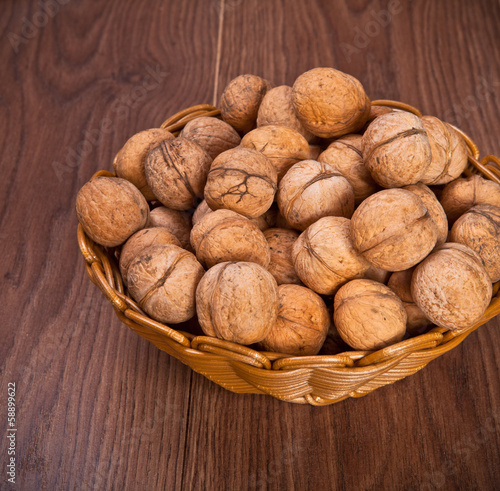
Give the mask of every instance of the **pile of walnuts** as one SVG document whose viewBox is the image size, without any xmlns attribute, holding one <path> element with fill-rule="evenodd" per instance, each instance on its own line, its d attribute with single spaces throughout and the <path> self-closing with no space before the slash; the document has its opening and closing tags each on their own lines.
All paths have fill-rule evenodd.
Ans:
<svg viewBox="0 0 500 491">
<path fill-rule="evenodd" d="M 455 128 L 433 116 L 418 117 L 410 112 L 372 105 L 359 81 L 333 68 L 315 68 L 299 76 L 293 86 L 275 86 L 255 75 L 241 75 L 230 82 L 221 97 L 221 119 L 201 116 L 187 123 L 178 137 L 162 128 L 145 130 L 129 138 L 113 162 L 116 177 L 95 177 L 82 187 L 76 201 L 77 216 L 87 235 L 102 246 L 114 248 L 124 284 L 141 309 L 157 321 L 174 324 L 196 317 L 206 335 L 289 355 L 316 355 L 329 335 L 342 349 L 375 350 L 426 331 L 434 324 L 454 331 L 469 328 L 482 317 L 492 298 L 492 283 L 500 281 L 500 185 L 475 175 L 460 178 L 467 164 L 467 146 Z"/>
</svg>

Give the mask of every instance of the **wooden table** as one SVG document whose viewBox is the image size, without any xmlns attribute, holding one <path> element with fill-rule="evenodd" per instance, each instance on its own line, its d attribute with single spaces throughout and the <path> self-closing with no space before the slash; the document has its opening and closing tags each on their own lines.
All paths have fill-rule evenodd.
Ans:
<svg viewBox="0 0 500 491">
<path fill-rule="evenodd" d="M 255 73 L 278 84 L 291 84 L 300 73 L 315 66 L 334 66 L 361 79 L 370 97 L 401 100 L 460 126 L 475 139 L 483 153 L 500 153 L 500 46 L 498 35 L 500 4 L 496 1 L 364 1 L 222 0 L 89 2 L 71 0 L 9 1 L 0 3 L 1 61 L 0 87 L 1 209 L 0 393 L 2 441 L 0 446 L 1 488 L 29 490 L 302 489 L 499 489 L 500 457 L 500 320 L 490 321 L 464 343 L 417 374 L 365 397 L 321 408 L 284 403 L 265 396 L 242 396 L 225 391 L 159 350 L 120 324 L 108 302 L 87 278 L 76 240 L 75 195 L 96 170 L 110 167 L 115 154 L 131 134 L 160 124 L 168 116 L 195 103 L 217 103 L 225 84 L 239 73 Z M 16 384 L 16 487 L 7 484 L 7 383 Z"/>
</svg>

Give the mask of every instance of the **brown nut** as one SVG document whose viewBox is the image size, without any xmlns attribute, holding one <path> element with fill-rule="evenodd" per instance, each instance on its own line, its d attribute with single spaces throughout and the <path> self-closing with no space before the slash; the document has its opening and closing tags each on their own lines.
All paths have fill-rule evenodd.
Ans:
<svg viewBox="0 0 500 491">
<path fill-rule="evenodd" d="M 246 134 L 241 141 L 241 147 L 252 149 L 259 151 L 269 159 L 276 169 L 279 182 L 291 166 L 298 162 L 309 158 L 310 152 L 309 145 L 305 138 L 298 132 L 285 126 L 270 125 L 257 128 Z"/>
<path fill-rule="evenodd" d="M 441 195 L 440 201 L 447 215 L 450 226 L 463 214 L 476 205 L 481 204 L 487 204 L 496 206 L 500 206 L 500 185 L 493 181 L 481 177 L 475 174 L 467 178 L 461 178 L 451 182 L 445 186 Z"/>
<path fill-rule="evenodd" d="M 308 159 L 318 161 L 320 155 L 323 151 L 323 148 L 319 145 L 309 145 L 309 155 Z"/>
<path fill-rule="evenodd" d="M 183 248 L 191 251 L 190 235 L 191 231 L 191 217 L 189 213 L 170 209 L 163 206 L 159 206 L 151 211 L 148 227 L 164 227 L 178 239 Z"/>
<path fill-rule="evenodd" d="M 356 132 L 363 127 L 370 113 L 370 102 L 360 82 L 351 76 L 335 69 L 334 68 L 315 68 L 304 73 L 297 78 L 292 89 L 292 102 L 296 115 L 306 129 L 315 135 L 324 138 L 330 138 Z"/>
<path fill-rule="evenodd" d="M 246 345 L 262 341 L 269 333 L 277 319 L 278 307 L 278 287 L 272 275 L 259 265 L 247 262 L 226 262 L 217 264 L 207 272 L 200 282 L 196 292 L 196 305 L 199 323 L 205 334 L 211 336 Z"/>
<path fill-rule="evenodd" d="M 286 284 L 278 287 L 279 306 L 277 319 L 268 335 L 260 343 L 264 350 L 289 354 L 295 356 L 309 356 L 316 355 L 320 350 L 326 338 L 330 324 L 330 316 L 327 308 L 322 298 L 311 290 L 302 286 Z"/>
<path fill-rule="evenodd" d="M 192 218 L 192 222 L 193 226 L 195 225 L 206 215 L 213 212 L 213 210 L 207 205 L 206 200 L 202 200 L 194 212 Z"/>
<path fill-rule="evenodd" d="M 354 210 L 354 191 L 346 178 L 327 164 L 310 160 L 306 160 L 297 163 L 290 169 L 280 183 L 278 188 L 277 201 L 281 214 L 292 227 L 300 230 L 304 230 L 319 219 L 326 216 L 341 216 L 350 218 Z"/>
<path fill-rule="evenodd" d="M 455 129 L 448 124 L 432 116 L 423 116 L 421 119 L 422 124 L 428 136 L 432 155 L 431 163 L 421 178 L 421 182 L 428 185 L 434 185 L 445 184 L 459 177 L 465 169 L 467 165 L 467 146 L 464 140 Z"/>
<path fill-rule="evenodd" d="M 285 284 L 300 284 L 301 282 L 294 268 L 292 257 L 292 248 L 299 235 L 296 231 L 287 229 L 273 228 L 265 230 L 264 235 L 269 245 L 271 255 L 268 270 L 276 280 L 278 285 Z"/>
<path fill-rule="evenodd" d="M 238 131 L 242 133 L 246 133 L 255 127 L 259 107 L 263 98 L 268 90 L 271 89 L 271 84 L 267 81 L 258 76 L 246 74 L 248 75 L 241 75 L 232 80 L 225 88 L 221 97 L 220 106 L 222 119 Z"/>
<path fill-rule="evenodd" d="M 123 243 L 135 232 L 145 227 L 149 219 L 149 207 L 146 200 L 140 191 L 129 181 L 121 178 L 109 177 L 95 177 L 86 183 L 79 191 L 76 200 L 76 211 L 78 219 L 87 235 L 96 242 L 104 246 L 114 247 Z"/>
<path fill-rule="evenodd" d="M 176 210 L 186 210 L 194 206 L 196 197 L 203 197 L 203 191 L 212 160 L 208 154 L 197 144 L 185 138 L 178 137 L 172 140 L 163 141 L 160 145 L 154 148 L 148 153 L 145 163 L 145 172 L 147 181 L 151 189 L 159 201 L 167 207 Z"/>
<path fill-rule="evenodd" d="M 272 205 L 277 187 L 277 176 L 275 168 L 268 158 L 258 151 L 237 147 L 221 154 L 215 159 L 209 172 L 205 190 L 205 199 L 210 208 L 214 210 L 223 208 L 232 210 L 249 218 L 258 217 L 268 210 Z"/>
<path fill-rule="evenodd" d="M 132 183 L 138 188 L 148 201 L 157 199 L 147 183 L 145 173 L 145 160 L 148 153 L 151 149 L 159 145 L 162 141 L 173 139 L 174 135 L 165 129 L 161 128 L 154 128 L 142 131 L 132 136 L 125 144 L 115 157 L 113 164 L 116 176 L 126 179 Z"/>
<path fill-rule="evenodd" d="M 363 161 L 361 144 L 362 136 L 355 134 L 346 135 L 330 144 L 327 149 L 319 155 L 318 161 L 326 163 L 339 172 L 346 178 L 353 188 L 356 204 L 361 203 L 364 199 L 378 190 L 378 186 L 371 176 Z"/>
<path fill-rule="evenodd" d="M 299 236 L 292 249 L 292 257 L 295 270 L 302 282 L 317 293 L 329 295 L 335 293 L 340 286 L 352 279 L 361 277 L 370 265 L 354 248 L 349 236 L 350 226 L 350 220 L 342 217 L 324 217 L 309 227 Z"/>
<path fill-rule="evenodd" d="M 494 283 L 500 280 L 500 207 L 489 205 L 476 205 L 458 219 L 454 224 L 450 232 L 450 241 L 460 243 L 469 247 L 475 251 L 480 256 L 492 283 Z"/>
<path fill-rule="evenodd" d="M 127 277 L 129 293 L 142 309 L 155 320 L 165 323 L 178 323 L 186 321 L 193 317 L 195 313 L 195 296 L 196 288 L 204 273 L 204 269 L 192 253 L 171 244 L 150 246 L 142 251 L 130 264 Z"/>
<path fill-rule="evenodd" d="M 489 305 L 492 294 L 492 284 L 479 256 L 470 248 L 461 244 L 453 243 L 445 243 L 417 266 L 412 276 L 411 291 L 415 303 L 434 324 L 452 330 L 466 329 L 473 326 L 480 320 Z"/>
<path fill-rule="evenodd" d="M 269 265 L 271 255 L 269 247 L 264 235 L 256 225 L 241 215 L 230 210 L 218 210 L 203 217 L 193 228 L 191 234 L 191 242 L 196 252 L 198 260 L 209 268 L 218 263 L 230 261 L 239 261 L 254 262 L 264 267 Z"/>
<path fill-rule="evenodd" d="M 393 188 L 417 183 L 425 173 L 431 162 L 431 147 L 426 133 L 419 118 L 412 113 L 399 111 L 392 111 L 376 118 L 368 127 L 362 138 L 363 158 L 365 165 L 376 182 L 384 188 Z"/>
<path fill-rule="evenodd" d="M 392 273 L 388 271 L 376 267 L 372 265 L 363 273 L 363 279 L 368 279 L 380 282 L 380 283 L 387 284 L 387 282 Z"/>
<path fill-rule="evenodd" d="M 355 248 L 367 260 L 376 267 L 389 271 L 398 271 L 410 268 L 415 265 L 428 255 L 435 246 L 437 238 L 437 226 L 420 198 L 412 192 L 404 189 L 387 189 L 374 194 L 363 201 L 353 214 L 351 222 L 351 237 Z"/>
<path fill-rule="evenodd" d="M 206 151 L 209 156 L 213 159 L 221 153 L 237 146 L 240 144 L 241 139 L 235 129 L 225 122 L 215 117 L 198 117 L 186 124 L 180 135 L 181 136 L 195 142 Z"/>
</svg>

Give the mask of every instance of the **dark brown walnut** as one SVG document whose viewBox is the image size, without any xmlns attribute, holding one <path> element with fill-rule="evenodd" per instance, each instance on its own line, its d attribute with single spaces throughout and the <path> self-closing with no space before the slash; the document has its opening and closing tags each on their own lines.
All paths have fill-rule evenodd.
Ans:
<svg viewBox="0 0 500 491">
<path fill-rule="evenodd" d="M 286 85 L 282 85 L 269 90 L 263 98 L 259 108 L 257 119 L 257 127 L 272 125 L 280 125 L 288 127 L 298 132 L 309 142 L 314 138 L 314 135 L 307 130 L 305 128 L 296 116 L 292 102 L 292 88 Z"/>
<path fill-rule="evenodd" d="M 179 323 L 191 319 L 195 313 L 195 295 L 197 286 L 204 274 L 204 269 L 193 254 L 175 245 L 164 244 L 150 246 L 142 251 L 132 262 L 129 267 L 127 276 L 128 290 L 131 296 L 146 313 L 159 322 L 168 323 Z"/>
<path fill-rule="evenodd" d="M 294 229 L 294 227 L 288 223 L 281 213 L 278 208 L 278 211 L 276 217 L 276 222 L 275 224 L 276 228 L 289 229 L 295 230 Z"/>
<path fill-rule="evenodd" d="M 206 335 L 246 345 L 262 341 L 269 333 L 277 319 L 278 309 L 278 287 L 272 275 L 259 265 L 248 262 L 224 262 L 216 265 L 208 270 L 198 286 L 196 293 L 196 308 L 200 325 Z"/>
<path fill-rule="evenodd" d="M 114 247 L 122 244 L 135 232 L 145 227 L 149 219 L 149 206 L 141 192 L 129 181 L 121 178 L 109 177 L 95 177 L 89 181 L 79 190 L 76 200 L 76 211 L 78 219 L 87 235 L 96 242 L 104 246 Z"/>
<path fill-rule="evenodd" d="M 476 205 L 458 219 L 454 224 L 450 232 L 450 241 L 463 244 L 474 250 L 480 257 L 492 282 L 496 282 L 500 280 L 500 207 L 489 205 Z"/>
<path fill-rule="evenodd" d="M 278 188 L 277 201 L 281 214 L 292 227 L 300 230 L 304 230 L 319 219 L 326 216 L 341 216 L 350 218 L 354 210 L 354 190 L 345 177 L 327 164 L 310 160 L 306 160 L 293 165 L 281 181 Z"/>
<path fill-rule="evenodd" d="M 389 271 L 398 271 L 408 269 L 418 263 L 431 252 L 437 242 L 437 227 L 421 199 L 413 192 L 402 189 L 387 189 L 374 194 L 363 201 L 353 214 L 351 222 L 351 237 L 355 248 L 368 261 L 376 267 Z"/>
<path fill-rule="evenodd" d="M 487 204 L 495 206 L 500 206 L 500 185 L 495 182 L 474 174 L 467 178 L 460 178 L 453 181 L 446 185 L 442 192 L 440 200 L 448 218 L 450 226 L 463 214 L 476 205 L 483 204 Z"/>
<path fill-rule="evenodd" d="M 376 182 L 384 188 L 395 188 L 419 182 L 431 163 L 431 149 L 428 137 L 419 118 L 412 113 L 400 111 L 393 111 L 378 117 L 369 125 L 362 138 L 363 158 L 366 167 Z"/>
<path fill-rule="evenodd" d="M 405 334 L 406 326 L 406 312 L 400 299 L 390 288 L 378 282 L 365 279 L 357 279 L 349 282 L 339 289 L 334 300 L 334 323 L 342 339 L 355 350 L 377 350 L 389 346 L 402 340 Z"/>
<path fill-rule="evenodd" d="M 214 160 L 209 173 L 205 189 L 205 199 L 210 208 L 214 210 L 223 208 L 232 210 L 249 218 L 255 218 L 266 212 L 272 205 L 277 188 L 277 174 L 273 165 L 267 157 L 255 150 L 238 147 L 221 154 Z"/>
<path fill-rule="evenodd" d="M 448 221 L 444 209 L 431 189 L 424 184 L 418 182 L 418 184 L 406 186 L 403 188 L 412 192 L 417 195 L 421 199 L 429 214 L 436 224 L 437 230 L 437 238 L 436 247 L 446 242 L 448 235 Z"/>
<path fill-rule="evenodd" d="M 264 267 L 269 265 L 271 254 L 268 244 L 261 230 L 250 220 L 235 212 L 221 209 L 206 215 L 193 227 L 191 234 L 191 243 L 200 262 L 210 268 L 218 263 L 229 261 L 241 261 L 254 262 Z"/>
<path fill-rule="evenodd" d="M 320 154 L 323 152 L 323 148 L 319 145 L 309 145 L 309 155 L 308 159 L 318 161 Z"/>
<path fill-rule="evenodd" d="M 198 144 L 185 138 L 178 137 L 172 140 L 163 141 L 160 145 L 154 148 L 148 153 L 145 163 L 145 172 L 147 181 L 151 189 L 159 201 L 167 207 L 176 210 L 186 210 L 194 206 L 195 198 L 203 198 L 203 191 L 212 161 L 210 157 Z"/>
<path fill-rule="evenodd" d="M 206 151 L 209 156 L 213 159 L 221 153 L 237 146 L 240 144 L 241 138 L 233 127 L 218 118 L 212 117 L 199 117 L 189 122 L 188 122 L 182 131 L 180 136 L 193 141 Z"/>
<path fill-rule="evenodd" d="M 489 305 L 492 294 L 492 284 L 479 256 L 470 248 L 461 244 L 453 243 L 445 243 L 417 266 L 412 276 L 411 291 L 415 303 L 435 325 L 452 330 L 459 330 L 472 327 L 480 320 Z"/>
<path fill-rule="evenodd" d="M 434 185 L 445 184 L 459 177 L 465 169 L 467 165 L 467 145 L 461 136 L 453 127 L 433 116 L 424 116 L 420 119 L 430 141 L 432 157 L 431 164 L 421 178 L 421 182 L 428 185 Z"/>
<path fill-rule="evenodd" d="M 340 286 L 355 278 L 361 278 L 370 265 L 354 248 L 350 238 L 350 220 L 342 217 L 324 217 L 313 224 L 304 231 L 295 242 L 292 249 L 292 257 L 295 270 L 303 283 L 317 293 L 328 295 L 334 294 Z"/>
<path fill-rule="evenodd" d="M 323 138 L 329 138 L 338 137 L 350 133 L 355 133 L 363 127 L 370 113 L 370 102 L 360 82 L 352 76 L 331 68 L 320 67 L 305 72 L 296 79 L 292 89 L 292 102 L 296 115 L 305 128 L 313 134 Z"/>
<path fill-rule="evenodd" d="M 256 150 L 267 156 L 274 166 L 277 172 L 279 182 L 291 166 L 300 161 L 308 159 L 310 154 L 310 149 L 307 140 L 298 132 L 285 126 L 271 125 L 257 128 L 246 134 L 243 138 L 241 142 L 242 147 Z"/>
<path fill-rule="evenodd" d="M 353 188 L 356 204 L 361 203 L 364 199 L 378 190 L 379 188 L 371 176 L 364 164 L 362 154 L 362 135 L 353 134 L 346 135 L 330 144 L 327 149 L 320 154 L 318 158 L 319 162 L 326 163 L 339 172 L 346 178 Z"/>
<path fill-rule="evenodd" d="M 151 211 L 148 227 L 164 227 L 179 240 L 182 247 L 188 250 L 191 250 L 190 236 L 191 230 L 191 216 L 189 213 L 170 209 L 163 206 L 159 206 Z"/>
<path fill-rule="evenodd" d="M 122 278 L 125 284 L 127 283 L 127 276 L 129 267 L 132 262 L 143 250 L 152 245 L 171 244 L 181 247 L 181 245 L 179 241 L 168 229 L 160 227 L 142 229 L 132 235 L 123 246 L 120 254 L 119 265 Z"/>
<path fill-rule="evenodd" d="M 270 332 L 260 343 L 264 350 L 298 356 L 310 356 L 318 354 L 326 338 L 330 324 L 330 316 L 327 308 L 322 298 L 311 290 L 303 286 L 286 284 L 278 287 L 279 306 L 277 319 Z"/>
<path fill-rule="evenodd" d="M 285 284 L 300 284 L 301 282 L 294 268 L 292 257 L 292 249 L 293 245 L 299 236 L 298 232 L 289 229 L 269 228 L 263 233 L 269 245 L 271 255 L 268 270 L 276 280 L 278 285 Z"/>
<path fill-rule="evenodd" d="M 145 160 L 148 153 L 151 149 L 159 145 L 162 141 L 173 139 L 174 135 L 168 131 L 162 128 L 154 128 L 142 131 L 132 136 L 125 144 L 115 157 L 113 164 L 114 169 L 117 176 L 129 180 L 138 188 L 148 201 L 157 199 L 147 183 L 145 173 Z"/>
<path fill-rule="evenodd" d="M 271 84 L 266 80 L 254 75 L 247 74 L 241 75 L 232 80 L 225 88 L 222 95 L 220 105 L 222 119 L 243 134 L 255 128 L 259 107 L 264 96 L 271 88 Z"/>
</svg>

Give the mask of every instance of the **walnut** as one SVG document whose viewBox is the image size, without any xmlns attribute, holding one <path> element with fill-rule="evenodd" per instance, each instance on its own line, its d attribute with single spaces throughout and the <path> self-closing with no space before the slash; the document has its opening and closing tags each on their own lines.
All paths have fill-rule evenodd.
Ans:
<svg viewBox="0 0 500 491">
<path fill-rule="evenodd" d="M 186 124 L 182 131 L 180 136 L 193 141 L 206 151 L 209 156 L 213 159 L 223 152 L 239 145 L 241 140 L 240 136 L 229 124 L 214 117 L 199 117 Z"/>
<path fill-rule="evenodd" d="M 412 192 L 404 189 L 387 189 L 374 194 L 363 201 L 353 214 L 351 222 L 351 237 L 355 248 L 367 260 L 376 267 L 389 271 L 398 271 L 410 268 L 426 257 L 435 246 L 437 238 L 437 226 L 420 198 Z"/>
<path fill-rule="evenodd" d="M 139 132 L 131 137 L 117 154 L 113 162 L 114 171 L 117 176 L 128 180 L 136 186 L 143 194 L 148 201 L 157 199 L 149 187 L 146 180 L 144 167 L 147 154 L 150 150 L 165 140 L 173 139 L 174 135 L 168 131 L 162 128 L 154 128 Z"/>
<path fill-rule="evenodd" d="M 128 270 L 127 280 L 129 293 L 142 309 L 155 320 L 165 323 L 178 323 L 186 321 L 193 317 L 195 313 L 195 296 L 196 288 L 204 273 L 203 268 L 192 253 L 174 245 L 168 244 L 150 246 L 142 251 L 131 263 Z"/>
<path fill-rule="evenodd" d="M 369 118 L 368 116 L 367 124 L 371 123 L 372 121 L 383 114 L 389 113 L 394 111 L 394 109 L 390 107 L 386 106 L 372 105 L 370 109 Z"/>
<path fill-rule="evenodd" d="M 241 75 L 232 80 L 225 88 L 221 97 L 220 106 L 222 119 L 238 131 L 242 133 L 246 133 L 255 127 L 259 107 L 263 98 L 268 90 L 271 89 L 271 84 L 267 81 L 256 75 Z"/>
<path fill-rule="evenodd" d="M 170 209 L 163 206 L 159 206 L 151 211 L 148 226 L 151 227 L 164 227 L 180 241 L 181 247 L 191 251 L 190 235 L 191 231 L 191 217 L 189 213 Z"/>
<path fill-rule="evenodd" d="M 480 257 L 492 282 L 494 283 L 500 280 L 500 207 L 489 205 L 476 205 L 460 217 L 454 224 L 450 232 L 450 241 L 463 244 L 474 250 Z"/>
<path fill-rule="evenodd" d="M 342 217 L 324 217 L 307 228 L 298 238 L 292 248 L 292 257 L 295 270 L 302 282 L 314 291 L 321 294 L 330 295 L 335 293 L 339 287 L 351 279 L 361 277 L 370 265 L 364 258 L 360 256 L 354 248 L 349 236 L 350 226 L 350 220 Z"/>
<path fill-rule="evenodd" d="M 470 248 L 461 244 L 453 243 L 445 243 L 417 266 L 412 276 L 411 291 L 415 303 L 434 324 L 452 330 L 458 330 L 472 327 L 480 320 L 489 305 L 492 294 L 492 284 L 479 256 Z"/>
<path fill-rule="evenodd" d="M 277 173 L 269 159 L 258 151 L 237 147 L 221 154 L 215 159 L 209 172 L 205 190 L 205 199 L 210 208 L 214 209 L 227 208 L 250 218 L 258 217 L 268 210 L 272 205 L 277 187 Z"/>
<path fill-rule="evenodd" d="M 269 228 L 263 233 L 269 245 L 271 255 L 268 270 L 276 280 L 278 285 L 285 284 L 300 284 L 301 282 L 294 268 L 292 257 L 292 248 L 299 235 L 296 231 L 287 229 L 273 228 Z"/>
<path fill-rule="evenodd" d="M 96 242 L 104 246 L 113 247 L 122 244 L 135 232 L 145 227 L 149 219 L 149 207 L 146 200 L 140 191 L 129 181 L 121 178 L 109 177 L 95 177 L 86 183 L 79 191 L 76 200 L 76 212 L 79 221 L 88 236 Z"/>
<path fill-rule="evenodd" d="M 465 169 L 467 165 L 467 145 L 461 136 L 453 127 L 433 116 L 424 116 L 420 119 L 430 141 L 432 157 L 431 163 L 420 180 L 425 184 L 434 185 L 445 184 L 459 177 Z"/>
<path fill-rule="evenodd" d="M 431 147 L 426 133 L 419 118 L 410 112 L 391 111 L 376 118 L 368 127 L 362 138 L 363 154 L 364 163 L 375 181 L 384 188 L 392 188 L 417 183 L 425 173 L 431 162 Z"/>
<path fill-rule="evenodd" d="M 192 218 L 192 222 L 193 226 L 195 225 L 206 215 L 213 212 L 213 210 L 207 205 L 206 200 L 202 200 L 194 212 Z"/>
<path fill-rule="evenodd" d="M 241 261 L 254 262 L 264 267 L 269 265 L 271 255 L 269 247 L 264 235 L 256 225 L 241 215 L 230 210 L 221 210 L 206 214 L 193 228 L 191 234 L 191 242 L 195 250 L 198 260 L 209 268 L 218 263 L 229 261 Z"/>
<path fill-rule="evenodd" d="M 197 144 L 185 138 L 178 137 L 172 140 L 163 141 L 160 145 L 154 148 L 148 153 L 145 163 L 145 172 L 147 181 L 151 189 L 159 201 L 167 207 L 176 210 L 186 210 L 193 207 L 196 197 L 203 197 L 203 190 L 212 160 L 208 154 Z"/>
<path fill-rule="evenodd" d="M 330 138 L 356 132 L 362 128 L 370 114 L 370 102 L 360 82 L 351 76 L 332 68 L 315 68 L 304 73 L 297 78 L 292 89 L 292 102 L 296 115 L 306 129 L 315 135 L 324 138 Z"/>
<path fill-rule="evenodd" d="M 241 147 L 257 150 L 267 157 L 268 157 L 276 169 L 279 182 L 291 166 L 299 161 L 304 160 L 309 158 L 310 152 L 309 145 L 306 139 L 298 132 L 285 126 L 270 125 L 257 128 L 246 134 L 241 141 Z"/>
<path fill-rule="evenodd" d="M 308 159 L 318 161 L 320 155 L 323 151 L 323 148 L 319 145 L 309 145 L 309 155 Z"/>
<path fill-rule="evenodd" d="M 328 310 L 321 297 L 309 289 L 302 286 L 286 284 L 278 287 L 279 306 L 277 319 L 268 335 L 260 343 L 265 350 L 297 356 L 307 356 L 316 355 L 320 350 L 326 338 L 330 324 L 330 318 Z"/>
<path fill-rule="evenodd" d="M 330 144 L 327 149 L 320 154 L 318 158 L 319 162 L 324 162 L 343 175 L 353 187 L 355 199 L 355 204 L 361 203 L 364 199 L 378 190 L 378 186 L 371 176 L 363 161 L 362 152 L 362 136 L 355 134 L 346 135 Z"/>
<path fill-rule="evenodd" d="M 449 225 L 452 225 L 455 221 L 458 218 L 472 207 L 479 204 L 488 204 L 496 206 L 500 206 L 500 185 L 493 181 L 485 179 L 477 175 L 473 175 L 468 178 L 460 178 L 453 181 L 446 185 L 442 192 L 440 200 L 448 218 Z"/>
<path fill-rule="evenodd" d="M 406 326 L 406 312 L 400 299 L 390 288 L 378 282 L 365 279 L 357 279 L 351 281 L 340 288 L 334 298 L 334 323 L 342 339 L 355 350 L 378 350 L 402 340 L 405 334 Z"/>
<path fill-rule="evenodd" d="M 343 216 L 350 219 L 354 209 L 354 192 L 351 185 L 342 175 L 327 164 L 309 160 L 305 160 L 294 165 L 280 182 L 277 197 L 278 206 L 282 215 L 293 228 L 304 230 L 319 219 L 326 216 Z"/>
<path fill-rule="evenodd" d="M 387 284 L 387 282 L 392 273 L 388 271 L 376 267 L 370 264 L 370 267 L 364 272 L 363 277 L 365 279 L 369 279 L 380 282 L 380 283 Z"/>
<path fill-rule="evenodd" d="M 278 309 L 278 287 L 272 275 L 259 265 L 247 262 L 225 262 L 220 263 L 209 269 L 198 285 L 196 293 L 196 308 L 200 325 L 206 335 L 211 336 L 246 345 L 262 341 L 269 333 L 277 319 Z"/>
</svg>

